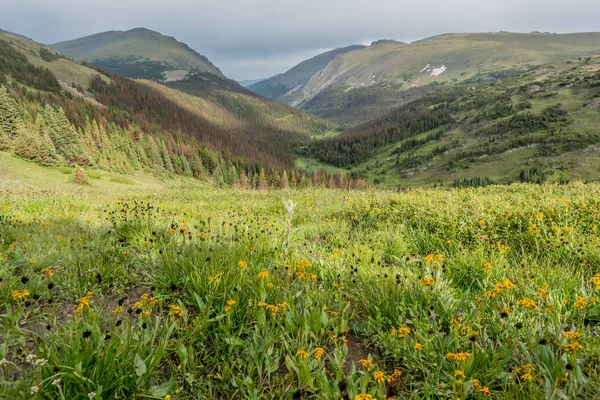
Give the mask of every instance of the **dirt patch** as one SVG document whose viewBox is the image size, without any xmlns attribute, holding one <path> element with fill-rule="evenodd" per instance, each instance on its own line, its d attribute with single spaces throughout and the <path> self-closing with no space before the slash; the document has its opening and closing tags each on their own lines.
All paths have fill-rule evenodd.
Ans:
<svg viewBox="0 0 600 400">
<path fill-rule="evenodd" d="M 345 373 L 349 373 L 348 372 L 353 361 L 356 365 L 360 359 L 367 359 L 369 354 L 375 359 L 376 353 L 369 351 L 368 347 L 358 340 L 358 339 L 351 335 L 346 335 L 348 352 L 344 368 Z"/>
</svg>

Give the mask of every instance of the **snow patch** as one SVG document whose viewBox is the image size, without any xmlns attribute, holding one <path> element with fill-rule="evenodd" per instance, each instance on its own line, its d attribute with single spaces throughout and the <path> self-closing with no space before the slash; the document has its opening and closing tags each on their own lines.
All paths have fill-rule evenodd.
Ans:
<svg viewBox="0 0 600 400">
<path fill-rule="evenodd" d="M 442 74 L 443 72 L 447 70 L 447 67 L 443 65 L 442 66 L 435 68 L 433 68 L 431 72 L 431 76 L 438 76 Z"/>
<path fill-rule="evenodd" d="M 447 67 L 443 65 L 438 67 L 428 64 L 418 73 L 430 73 L 430 76 L 438 76 L 447 70 Z"/>
</svg>

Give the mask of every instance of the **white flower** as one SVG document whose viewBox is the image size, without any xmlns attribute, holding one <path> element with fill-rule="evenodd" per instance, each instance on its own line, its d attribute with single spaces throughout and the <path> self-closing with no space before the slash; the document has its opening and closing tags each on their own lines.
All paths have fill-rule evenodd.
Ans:
<svg viewBox="0 0 600 400">
<path fill-rule="evenodd" d="M 44 365 L 47 363 L 47 360 L 43 359 L 40 358 L 35 361 L 35 365 L 43 366 Z"/>
<path fill-rule="evenodd" d="M 31 389 L 31 393 L 32 395 L 38 393 L 39 389 L 39 387 L 37 386 L 32 386 Z"/>
<path fill-rule="evenodd" d="M 25 359 L 29 363 L 33 363 L 33 362 L 35 358 L 35 354 L 28 354 Z"/>
<path fill-rule="evenodd" d="M 61 380 L 60 378 L 58 379 L 56 379 L 52 381 L 52 385 L 57 386 L 60 384 Z"/>
<path fill-rule="evenodd" d="M 88 395 L 89 399 L 93 399 L 96 395 L 96 393 L 95 392 L 92 392 L 88 393 Z"/>
</svg>

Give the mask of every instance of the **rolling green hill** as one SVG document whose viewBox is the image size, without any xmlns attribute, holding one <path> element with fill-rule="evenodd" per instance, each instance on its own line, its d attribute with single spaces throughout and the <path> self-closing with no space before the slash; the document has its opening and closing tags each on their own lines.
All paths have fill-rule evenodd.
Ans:
<svg viewBox="0 0 600 400">
<path fill-rule="evenodd" d="M 223 73 L 205 57 L 173 38 L 144 28 L 138 28 L 127 31 L 112 31 L 100 33 L 68 41 L 48 45 L 64 54 L 81 61 L 87 61 L 103 69 L 115 72 L 124 76 L 162 81 L 180 80 L 187 75 L 188 71 L 194 70 L 204 74 L 224 78 Z"/>
<path fill-rule="evenodd" d="M 249 89 L 265 97 L 275 100 L 281 100 L 285 102 L 284 98 L 289 97 L 292 104 L 293 92 L 297 89 L 308 83 L 311 78 L 320 71 L 332 60 L 337 56 L 352 51 L 364 48 L 364 46 L 354 45 L 329 51 L 318 55 L 308 60 L 304 61 L 285 73 L 264 80 L 249 86 Z"/>
<path fill-rule="evenodd" d="M 330 173 L 340 169 L 357 173 L 373 182 L 387 187 L 433 185 L 481 185 L 519 181 L 535 182 L 580 180 L 597 181 L 600 177 L 600 56 L 592 56 L 579 60 L 560 61 L 535 67 L 519 75 L 496 81 L 459 84 L 434 89 L 417 99 L 410 101 L 379 118 L 346 131 L 338 136 L 313 142 L 302 151 L 304 158 L 297 161 L 299 167 L 326 168 Z"/>
<path fill-rule="evenodd" d="M 315 114 L 349 125 L 365 122 L 402 102 L 421 96 L 419 91 L 412 97 L 410 89 L 419 88 L 428 88 L 435 85 L 494 80 L 513 75 L 537 65 L 600 53 L 600 33 L 552 34 L 533 33 L 529 34 L 513 33 L 465 33 L 440 35 L 408 44 L 390 41 L 378 41 L 368 47 L 339 54 L 313 74 L 308 81 L 294 87 L 293 91 L 277 96 L 278 100 Z"/>
</svg>

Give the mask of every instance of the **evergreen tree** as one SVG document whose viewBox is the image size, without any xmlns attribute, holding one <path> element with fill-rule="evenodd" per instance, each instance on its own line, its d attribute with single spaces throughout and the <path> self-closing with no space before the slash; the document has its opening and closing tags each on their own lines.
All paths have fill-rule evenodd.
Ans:
<svg viewBox="0 0 600 400">
<path fill-rule="evenodd" d="M 62 108 L 55 109 L 47 104 L 43 111 L 43 115 L 46 122 L 47 132 L 52 141 L 57 153 L 64 157 L 68 162 L 77 163 L 88 164 L 89 160 L 82 143 L 81 138 L 76 130 L 66 117 Z"/>
<path fill-rule="evenodd" d="M 11 140 L 15 138 L 19 128 L 18 124 L 20 117 L 12 99 L 9 95 L 7 90 L 4 86 L 0 86 L 0 150 L 8 148 Z"/>
<path fill-rule="evenodd" d="M 283 189 L 285 189 L 289 188 L 289 183 L 287 173 L 284 169 L 282 176 L 282 177 L 279 183 L 279 187 Z"/>
<path fill-rule="evenodd" d="M 257 188 L 260 190 L 267 190 L 268 188 L 268 186 L 266 180 L 264 168 L 261 168 L 260 171 L 258 179 Z"/>
<path fill-rule="evenodd" d="M 312 181 L 312 185 L 314 188 L 318 188 L 321 187 L 321 178 L 317 171 L 315 170 L 313 174 Z"/>
<path fill-rule="evenodd" d="M 244 171 L 242 169 L 242 171 L 239 178 L 239 184 L 240 188 L 244 189 L 248 189 L 249 187 L 249 185 L 248 180 Z"/>
<path fill-rule="evenodd" d="M 228 175 L 229 175 L 228 182 L 230 186 L 234 187 L 238 185 L 239 183 L 239 179 L 236 167 L 232 164 L 229 168 Z"/>
<path fill-rule="evenodd" d="M 16 138 L 14 141 L 14 151 L 16 155 L 22 158 L 29 160 L 38 161 L 38 157 L 40 153 L 38 138 L 36 134 L 31 127 L 24 124 L 20 123 L 17 128 L 17 133 Z"/>
<path fill-rule="evenodd" d="M 159 145 L 160 154 L 162 161 L 164 169 L 168 174 L 172 174 L 174 173 L 174 169 L 170 156 L 169 151 L 168 151 L 164 141 L 160 140 L 158 145 Z"/>
</svg>

